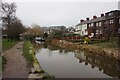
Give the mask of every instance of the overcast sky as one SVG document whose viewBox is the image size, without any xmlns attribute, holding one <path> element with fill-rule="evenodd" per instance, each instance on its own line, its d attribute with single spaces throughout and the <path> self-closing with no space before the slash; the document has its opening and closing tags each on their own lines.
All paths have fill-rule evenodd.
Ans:
<svg viewBox="0 0 120 80">
<path fill-rule="evenodd" d="M 101 16 L 99 15 L 102 13 L 104 13 L 109 11 L 118 9 L 118 4 L 117 0 L 116 2 L 109 1 L 111 2 L 94 2 L 96 1 L 90 2 L 40 2 L 32 0 L 30 1 L 16 1 L 17 7 L 17 11 L 16 13 L 19 18 L 20 19 L 21 19 L 24 25 L 28 25 L 30 26 L 32 24 L 37 24 L 41 26 L 47 26 L 60 25 L 64 25 L 68 27 L 71 26 L 75 25 L 80 22 L 80 19 L 86 19 L 86 17 L 89 17 L 91 19 L 93 15 Z M 10 0 L 11 2 L 14 0 Z"/>
</svg>

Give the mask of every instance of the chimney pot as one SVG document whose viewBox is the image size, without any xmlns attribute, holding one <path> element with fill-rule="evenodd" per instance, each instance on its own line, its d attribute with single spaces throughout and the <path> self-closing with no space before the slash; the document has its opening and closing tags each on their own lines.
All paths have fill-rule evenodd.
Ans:
<svg viewBox="0 0 120 80">
<path fill-rule="evenodd" d="M 88 16 L 86 19 L 87 20 L 89 20 Z"/>
<path fill-rule="evenodd" d="M 93 19 L 96 19 L 98 17 L 95 15 L 94 14 Z"/>
<path fill-rule="evenodd" d="M 81 19 L 81 23 L 85 20 Z"/>
<path fill-rule="evenodd" d="M 105 14 L 101 14 L 101 17 L 105 16 L 103 15 Z"/>
</svg>

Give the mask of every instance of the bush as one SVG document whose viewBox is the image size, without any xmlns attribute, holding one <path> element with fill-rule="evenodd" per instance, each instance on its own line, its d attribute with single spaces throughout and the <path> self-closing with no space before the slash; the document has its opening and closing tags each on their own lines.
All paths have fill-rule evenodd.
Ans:
<svg viewBox="0 0 120 80">
<path fill-rule="evenodd" d="M 54 78 L 54 76 L 43 76 L 42 79 L 45 80 L 53 80 Z"/>
</svg>

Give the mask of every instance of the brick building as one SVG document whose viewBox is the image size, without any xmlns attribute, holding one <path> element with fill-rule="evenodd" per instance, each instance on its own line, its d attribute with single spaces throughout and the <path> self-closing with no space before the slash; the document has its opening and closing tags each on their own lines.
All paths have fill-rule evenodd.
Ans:
<svg viewBox="0 0 120 80">
<path fill-rule="evenodd" d="M 87 26 L 87 34 L 89 37 L 98 38 L 103 38 L 103 37 L 107 38 L 114 37 L 118 37 L 118 29 L 120 26 L 119 27 L 120 23 L 119 25 L 120 21 L 120 11 L 118 10 L 113 10 L 115 11 L 106 12 L 105 14 L 101 14 L 101 15 L 102 16 L 98 17 L 94 15 L 92 19 L 87 18 L 85 21 L 81 22 L 75 26 L 79 27 L 77 26 L 81 27 L 82 24 L 86 24 Z M 84 30 L 83 31 L 86 31 L 86 27 L 85 30 L 83 27 Z M 82 30 L 79 31 L 81 31 L 83 30 L 80 28 L 78 28 Z M 84 36 L 83 34 L 82 36 Z"/>
</svg>

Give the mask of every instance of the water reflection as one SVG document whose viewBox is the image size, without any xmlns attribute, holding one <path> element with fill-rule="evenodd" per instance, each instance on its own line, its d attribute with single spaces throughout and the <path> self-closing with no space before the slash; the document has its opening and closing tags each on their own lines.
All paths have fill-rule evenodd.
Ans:
<svg viewBox="0 0 120 80">
<path fill-rule="evenodd" d="M 80 63 L 85 62 L 85 65 L 88 65 L 88 62 L 91 66 L 91 68 L 95 68 L 95 67 L 99 68 L 99 71 L 102 71 L 103 69 L 103 73 L 104 73 L 110 76 L 120 78 L 120 63 L 115 60 L 111 58 L 109 58 L 105 56 L 96 55 L 92 54 L 86 52 L 86 53 L 83 51 L 78 51 L 80 52 L 75 52 L 75 57 L 78 58 Z"/>
<path fill-rule="evenodd" d="M 72 77 L 71 78 L 86 77 L 99 78 L 97 77 L 102 78 L 109 78 L 111 77 L 120 78 L 120 63 L 119 63 L 115 60 L 107 57 L 105 56 L 96 55 L 91 53 L 88 53 L 84 51 L 71 51 L 60 48 L 56 46 L 54 46 L 51 44 L 48 45 L 48 43 L 40 43 L 42 44 L 37 45 L 39 44 L 34 44 L 35 49 L 37 46 L 37 55 L 36 55 L 43 69 L 50 74 L 56 75 L 54 76 L 57 77 L 68 78 Z M 77 63 L 78 62 L 80 63 Z"/>
</svg>

